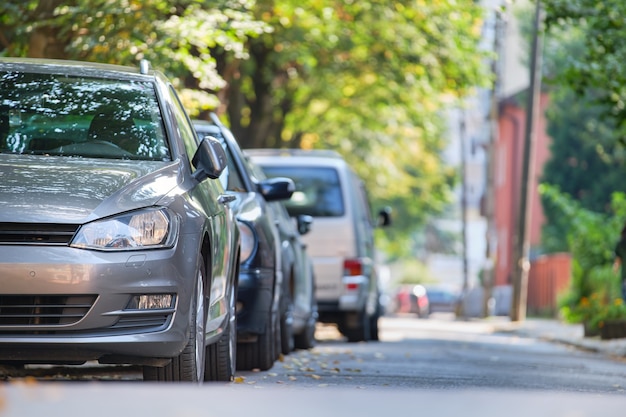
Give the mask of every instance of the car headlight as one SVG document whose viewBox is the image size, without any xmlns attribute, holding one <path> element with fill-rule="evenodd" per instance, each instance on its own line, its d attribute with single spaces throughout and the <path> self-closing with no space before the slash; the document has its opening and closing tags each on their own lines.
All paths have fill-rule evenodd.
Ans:
<svg viewBox="0 0 626 417">
<path fill-rule="evenodd" d="M 81 227 L 70 245 L 77 248 L 113 251 L 150 249 L 170 247 L 174 244 L 178 230 L 177 216 L 171 215 L 167 209 L 147 209 L 89 223 Z"/>
<path fill-rule="evenodd" d="M 256 236 L 252 228 L 246 223 L 238 221 L 238 225 L 240 230 L 240 263 L 247 261 L 252 255 L 255 249 L 256 245 Z"/>
</svg>

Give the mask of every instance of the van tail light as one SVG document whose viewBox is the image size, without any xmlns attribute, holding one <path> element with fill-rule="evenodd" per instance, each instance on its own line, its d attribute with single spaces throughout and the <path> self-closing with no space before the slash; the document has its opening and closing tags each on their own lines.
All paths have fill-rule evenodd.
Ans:
<svg viewBox="0 0 626 417">
<path fill-rule="evenodd" d="M 363 262 L 359 259 L 344 259 L 344 276 L 354 276 L 363 275 Z"/>
</svg>

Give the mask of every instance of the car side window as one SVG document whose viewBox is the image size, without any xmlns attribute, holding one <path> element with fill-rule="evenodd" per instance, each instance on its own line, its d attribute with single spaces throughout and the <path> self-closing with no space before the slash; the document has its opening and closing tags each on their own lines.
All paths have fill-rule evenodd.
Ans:
<svg viewBox="0 0 626 417">
<path fill-rule="evenodd" d="M 244 182 L 238 169 L 235 163 L 233 154 L 229 146 L 227 146 L 225 138 L 220 134 L 205 133 L 202 137 L 207 136 L 212 136 L 220 141 L 221 144 L 225 151 L 227 158 L 227 168 L 220 178 L 226 190 L 238 192 L 244 192 L 245 190 Z"/>
<path fill-rule="evenodd" d="M 176 119 L 176 127 L 186 149 L 187 157 L 190 162 L 198 147 L 199 143 L 194 130 L 185 110 L 172 86 L 170 86 L 169 89 L 170 95 L 175 106 L 174 115 Z M 192 172 L 195 172 L 195 167 L 190 163 Z"/>
<path fill-rule="evenodd" d="M 345 213 L 345 209 L 339 175 L 336 169 L 327 167 L 270 166 L 266 166 L 262 168 L 268 177 L 284 176 L 292 179 L 297 187 L 290 200 L 285 201 L 285 205 L 291 217 L 301 214 L 305 214 L 317 217 L 342 217 Z"/>
<path fill-rule="evenodd" d="M 228 176 L 227 187 L 226 187 L 229 191 L 244 192 L 245 190 L 244 182 L 239 171 L 236 166 L 234 162 L 234 158 L 231 150 L 229 147 L 225 146 L 225 142 L 221 142 L 225 149 L 227 155 L 228 169 L 229 174 Z"/>
</svg>

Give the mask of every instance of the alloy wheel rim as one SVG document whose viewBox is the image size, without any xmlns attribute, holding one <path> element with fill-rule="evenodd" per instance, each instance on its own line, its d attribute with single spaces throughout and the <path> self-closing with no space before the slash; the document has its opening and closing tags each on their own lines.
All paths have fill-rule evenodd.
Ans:
<svg viewBox="0 0 626 417">
<path fill-rule="evenodd" d="M 203 361 L 204 355 L 204 301 L 204 287 L 202 274 L 200 272 L 198 275 L 196 293 L 196 318 L 195 329 L 196 333 L 195 342 L 195 350 L 196 372 L 197 381 L 203 381 L 204 367 Z"/>
</svg>

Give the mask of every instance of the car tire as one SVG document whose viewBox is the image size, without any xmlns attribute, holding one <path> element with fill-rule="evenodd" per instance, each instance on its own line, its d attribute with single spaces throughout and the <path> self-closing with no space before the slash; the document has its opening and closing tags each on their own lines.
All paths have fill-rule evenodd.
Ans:
<svg viewBox="0 0 626 417">
<path fill-rule="evenodd" d="M 313 317 L 310 317 L 303 331 L 299 334 L 295 335 L 294 342 L 294 347 L 297 349 L 301 349 L 305 350 L 310 349 L 314 347 L 316 343 L 315 335 L 316 329 L 316 324 L 317 320 Z"/>
<path fill-rule="evenodd" d="M 376 310 L 374 314 L 369 318 L 370 322 L 369 324 L 370 334 L 370 340 L 374 341 L 378 341 L 379 339 L 379 327 L 378 322 L 381 315 L 382 308 L 381 308 L 380 304 L 377 304 Z"/>
<path fill-rule="evenodd" d="M 370 320 L 365 309 L 365 308 L 358 312 L 347 313 L 343 323 L 338 330 L 348 339 L 348 342 L 358 342 L 370 340 Z"/>
<path fill-rule="evenodd" d="M 270 369 L 273 365 L 276 355 L 276 321 L 271 311 L 267 312 L 267 325 L 264 333 L 259 334 L 256 342 L 248 343 L 237 343 L 237 356 L 236 365 L 238 370 L 251 370 L 258 369 L 262 371 Z"/>
<path fill-rule="evenodd" d="M 232 288 L 229 302 L 229 314 L 228 323 L 218 341 L 206 347 L 206 355 L 204 381 L 232 381 L 235 376 L 237 353 L 236 301 L 235 289 Z"/>
<path fill-rule="evenodd" d="M 281 314 L 280 327 L 280 352 L 285 355 L 287 355 L 292 352 L 295 348 L 293 326 L 293 309 L 294 309 L 291 297 L 289 291 L 283 291 L 284 306 Z"/>
<path fill-rule="evenodd" d="M 199 262 L 195 287 L 191 303 L 190 318 L 190 328 L 189 337 L 186 345 L 180 355 L 172 359 L 170 363 L 163 367 L 143 366 L 143 380 L 148 381 L 173 382 L 202 382 L 204 379 L 205 357 L 206 352 L 205 343 L 205 336 L 206 316 L 207 310 L 205 289 L 206 275 L 204 263 L 201 259 Z"/>
<path fill-rule="evenodd" d="M 311 313 L 307 321 L 305 328 L 299 334 L 295 335 L 294 340 L 294 345 L 296 349 L 302 349 L 304 350 L 313 348 L 316 344 L 315 334 L 316 332 L 316 327 L 318 319 L 318 315 L 317 304 L 314 297 L 314 293 L 312 290 L 311 307 Z"/>
</svg>

